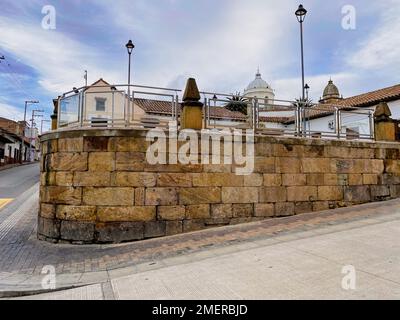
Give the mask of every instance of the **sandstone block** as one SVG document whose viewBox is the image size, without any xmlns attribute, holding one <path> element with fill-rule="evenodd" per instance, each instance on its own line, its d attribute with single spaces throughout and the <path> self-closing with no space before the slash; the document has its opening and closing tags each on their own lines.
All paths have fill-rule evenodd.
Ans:
<svg viewBox="0 0 400 320">
<path fill-rule="evenodd" d="M 325 184 L 324 178 L 324 174 L 320 173 L 316 173 L 318 174 L 307 174 L 307 185 L 310 186 L 320 186 Z"/>
<path fill-rule="evenodd" d="M 378 175 L 376 174 L 364 174 L 363 177 L 363 184 L 370 185 L 377 185 L 378 183 Z"/>
<path fill-rule="evenodd" d="M 199 174 L 193 174 L 193 187 L 216 187 L 220 186 L 221 187 L 242 187 L 244 178 L 233 173 L 203 173 Z"/>
<path fill-rule="evenodd" d="M 49 159 L 49 169 L 53 171 L 87 171 L 88 167 L 88 153 L 56 153 L 51 155 L 48 159 Z"/>
<path fill-rule="evenodd" d="M 157 179 L 156 174 L 152 173 L 127 172 L 116 172 L 113 176 L 112 182 L 114 186 L 129 187 L 155 187 Z"/>
<path fill-rule="evenodd" d="M 371 197 L 373 201 L 378 201 L 387 200 L 389 197 L 390 199 L 390 187 L 388 186 L 380 186 L 374 185 L 372 186 L 371 187 Z"/>
<path fill-rule="evenodd" d="M 280 174 L 265 174 L 263 175 L 264 179 L 264 186 L 271 187 L 278 187 L 282 185 L 282 175 Z"/>
<path fill-rule="evenodd" d="M 349 174 L 349 185 L 352 186 L 363 185 L 363 178 L 362 174 Z"/>
<path fill-rule="evenodd" d="M 223 187 L 222 190 L 222 202 L 225 203 L 238 203 L 236 204 L 245 203 L 256 203 L 259 201 L 258 192 L 258 188 L 256 187 Z"/>
<path fill-rule="evenodd" d="M 284 187 L 264 187 L 266 188 L 262 188 L 259 190 L 260 194 L 260 202 L 263 203 L 268 203 L 285 202 L 287 199 L 287 195 L 286 188 Z"/>
<path fill-rule="evenodd" d="M 275 216 L 278 217 L 290 216 L 294 215 L 294 203 L 290 202 L 281 202 L 275 204 Z"/>
<path fill-rule="evenodd" d="M 83 140 L 83 151 L 88 152 L 104 152 L 108 151 L 108 146 L 109 138 L 107 137 L 84 137 Z"/>
<path fill-rule="evenodd" d="M 185 206 L 160 206 L 157 208 L 158 216 L 158 220 L 169 220 L 167 221 L 181 220 L 185 219 L 185 216 L 186 210 Z"/>
<path fill-rule="evenodd" d="M 276 173 L 284 173 L 288 174 L 289 173 L 294 174 L 301 173 L 302 171 L 302 163 L 300 159 L 294 158 L 284 158 L 280 157 L 282 158 L 276 158 Z"/>
<path fill-rule="evenodd" d="M 164 221 L 150 221 L 152 222 L 147 222 L 145 223 L 144 236 L 146 238 L 151 238 L 162 237 L 166 235 L 166 222 Z"/>
<path fill-rule="evenodd" d="M 96 234 L 97 242 L 104 243 L 121 243 L 130 241 L 141 240 L 144 238 L 144 222 L 120 222 L 118 223 L 112 223 L 102 224 L 100 223 L 96 225 Z"/>
<path fill-rule="evenodd" d="M 186 206 L 186 219 L 190 220 L 191 219 L 206 219 L 210 218 L 210 205 L 208 204 L 202 204 L 198 205 L 190 205 Z"/>
<path fill-rule="evenodd" d="M 54 186 L 50 186 L 45 188 L 43 198 L 43 202 L 55 204 L 80 205 L 82 200 L 82 192 L 81 188 L 65 187 Z"/>
<path fill-rule="evenodd" d="M 140 207 L 98 207 L 97 213 L 98 221 L 103 222 L 144 222 L 156 220 L 156 206 L 142 206 Z"/>
<path fill-rule="evenodd" d="M 259 204 L 255 204 L 255 217 L 273 217 L 275 213 L 274 204 L 270 203 L 257 203 Z"/>
<path fill-rule="evenodd" d="M 73 182 L 74 187 L 75 186 L 90 187 L 105 187 L 110 186 L 111 182 L 111 175 L 109 172 L 90 171 L 86 172 L 75 172 Z"/>
<path fill-rule="evenodd" d="M 350 202 L 354 203 L 353 204 L 370 202 L 371 200 L 370 186 L 352 186 L 348 187 L 345 187 L 344 192 L 344 200 Z"/>
<path fill-rule="evenodd" d="M 315 201 L 317 198 L 317 187 L 311 186 L 301 186 L 299 187 L 288 187 L 287 190 L 287 197 L 289 202 L 298 202 L 311 201 Z"/>
<path fill-rule="evenodd" d="M 134 202 L 134 188 L 99 188 L 85 187 L 83 190 L 83 203 L 87 205 L 110 206 L 132 206 Z"/>
<path fill-rule="evenodd" d="M 60 235 L 61 239 L 70 241 L 74 241 L 93 242 L 94 236 L 95 224 L 87 222 L 65 221 L 61 221 Z"/>
<path fill-rule="evenodd" d="M 262 174 L 258 174 L 254 173 L 243 177 L 244 181 L 244 186 L 247 187 L 259 187 L 263 185 L 263 179 L 264 179 Z"/>
<path fill-rule="evenodd" d="M 83 150 L 83 137 L 79 137 L 81 138 L 71 138 L 59 139 L 58 142 L 58 152 L 82 152 Z"/>
<path fill-rule="evenodd" d="M 157 175 L 157 186 L 160 187 L 192 187 L 192 178 L 191 174 L 185 173 L 161 173 Z"/>
<path fill-rule="evenodd" d="M 192 232 L 201 230 L 205 228 L 206 227 L 205 220 L 201 219 L 198 219 L 194 220 L 184 220 L 183 223 L 183 232 Z"/>
<path fill-rule="evenodd" d="M 385 163 L 385 173 L 389 173 L 400 174 L 400 160 L 386 160 Z"/>
<path fill-rule="evenodd" d="M 145 204 L 145 188 L 136 188 L 135 191 L 135 196 L 134 194 L 135 200 L 135 206 L 144 206 Z"/>
<path fill-rule="evenodd" d="M 156 205 L 169 206 L 176 205 L 178 202 L 178 197 L 177 190 L 174 188 L 147 188 L 145 194 L 145 204 L 148 205 Z"/>
<path fill-rule="evenodd" d="M 208 188 L 201 187 L 197 188 L 181 188 L 179 191 L 179 204 L 184 205 L 200 204 L 219 203 L 221 202 L 221 188 L 217 187 L 210 187 Z"/>
<path fill-rule="evenodd" d="M 254 205 L 252 204 L 233 204 L 232 207 L 232 214 L 233 218 L 243 218 L 252 217 L 254 214 Z"/>
<path fill-rule="evenodd" d="M 96 219 L 96 207 L 86 206 L 70 206 L 58 205 L 56 213 L 57 219 L 61 220 L 74 221 L 88 221 L 86 222 L 95 221 Z"/>
<path fill-rule="evenodd" d="M 115 169 L 118 171 L 132 171 L 136 172 L 140 171 L 144 171 L 146 158 L 145 160 L 145 153 L 139 152 L 116 152 Z"/>
<path fill-rule="evenodd" d="M 70 172 L 57 172 L 53 173 L 56 175 L 54 177 L 55 181 L 55 185 L 60 186 L 73 186 L 73 177 L 74 173 Z"/>
<path fill-rule="evenodd" d="M 339 186 L 319 186 L 318 189 L 318 200 L 323 201 L 343 200 L 343 187 Z"/>
<path fill-rule="evenodd" d="M 287 186 L 305 186 L 307 183 L 307 178 L 305 174 L 283 174 L 282 177 L 282 185 Z"/>
<path fill-rule="evenodd" d="M 47 219 L 39 216 L 38 221 L 38 227 L 37 225 L 38 234 L 47 237 L 54 239 L 59 239 L 60 235 L 60 224 L 58 221 L 51 219 Z"/>
<path fill-rule="evenodd" d="M 313 212 L 313 203 L 311 202 L 298 202 L 294 203 L 294 213 L 296 214 L 300 214 Z"/>
<path fill-rule="evenodd" d="M 180 234 L 183 232 L 183 222 L 181 221 L 166 221 L 166 236 L 170 236 Z"/>
<path fill-rule="evenodd" d="M 115 170 L 115 154 L 111 152 L 92 152 L 94 153 L 89 153 L 89 171 L 98 171 L 102 172 L 113 171 Z"/>
<path fill-rule="evenodd" d="M 39 212 L 40 217 L 48 219 L 54 219 L 55 217 L 56 210 L 56 206 L 52 204 L 41 204 L 40 207 L 40 214 Z"/>
<path fill-rule="evenodd" d="M 108 151 L 123 152 L 142 152 L 146 153 L 149 146 L 150 146 L 150 142 L 147 142 L 145 138 L 143 137 L 113 137 L 109 139 Z"/>
<path fill-rule="evenodd" d="M 275 173 L 275 158 L 271 157 L 255 157 L 254 168 L 254 172 L 257 173 Z"/>
<path fill-rule="evenodd" d="M 301 160 L 301 162 L 302 168 L 304 173 L 327 173 L 331 172 L 331 160 L 328 158 L 305 158 Z"/>
<path fill-rule="evenodd" d="M 211 207 L 211 218 L 232 218 L 233 215 L 232 210 L 232 204 L 212 204 Z"/>
</svg>

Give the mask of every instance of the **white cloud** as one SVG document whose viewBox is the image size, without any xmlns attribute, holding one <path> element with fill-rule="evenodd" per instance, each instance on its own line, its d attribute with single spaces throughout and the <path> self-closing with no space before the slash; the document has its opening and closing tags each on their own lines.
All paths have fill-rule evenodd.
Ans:
<svg viewBox="0 0 400 320">
<path fill-rule="evenodd" d="M 381 7 L 379 12 L 383 15 L 378 27 L 362 43 L 361 41 L 359 50 L 349 56 L 348 61 L 351 67 L 367 70 L 372 70 L 393 71 L 393 66 L 400 66 L 400 2 L 397 0 L 387 0 L 387 1 L 380 3 Z"/>
<path fill-rule="evenodd" d="M 56 95 L 69 90 L 74 86 L 83 85 L 83 72 L 85 68 L 91 71 L 91 78 L 97 79 L 106 75 L 110 78 L 115 78 L 115 82 L 119 79 L 119 75 L 111 70 L 99 66 L 106 65 L 101 63 L 101 56 L 97 50 L 76 41 L 57 31 L 46 30 L 42 29 L 40 23 L 34 25 L 2 17 L 0 21 L 0 46 L 10 52 L 13 52 L 23 63 L 32 67 L 39 73 L 39 83 L 43 88 L 51 93 Z"/>
<path fill-rule="evenodd" d="M 24 114 L 20 109 L 5 103 L 0 103 L 0 117 L 6 118 L 11 120 L 18 121 L 23 120 Z"/>
</svg>

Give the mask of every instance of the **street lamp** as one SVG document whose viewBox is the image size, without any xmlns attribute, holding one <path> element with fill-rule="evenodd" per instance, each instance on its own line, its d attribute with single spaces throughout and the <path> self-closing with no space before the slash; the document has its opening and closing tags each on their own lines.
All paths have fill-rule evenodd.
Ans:
<svg viewBox="0 0 400 320">
<path fill-rule="evenodd" d="M 305 85 L 306 97 L 307 102 L 309 98 L 309 90 L 310 88 L 308 84 Z"/>
<path fill-rule="evenodd" d="M 129 57 L 128 76 L 128 115 L 127 124 L 129 124 L 130 120 L 130 94 L 131 72 L 131 57 L 133 50 L 135 47 L 132 41 L 133 40 L 129 40 L 126 46 Z M 134 111 L 133 109 L 133 113 L 134 115 Z"/>
<path fill-rule="evenodd" d="M 215 93 L 213 97 L 214 105 L 214 130 L 216 127 L 216 105 L 218 98 Z"/>
<path fill-rule="evenodd" d="M 300 24 L 300 28 L 301 46 L 301 58 L 302 78 L 302 94 L 303 112 L 306 112 L 304 111 L 305 91 L 305 86 L 304 65 L 304 54 L 303 33 L 303 23 L 306 17 L 307 11 L 301 3 L 295 13 L 297 19 Z M 303 130 L 304 132 L 305 130 L 305 124 Z M 304 113 L 303 116 L 305 115 Z"/>
</svg>

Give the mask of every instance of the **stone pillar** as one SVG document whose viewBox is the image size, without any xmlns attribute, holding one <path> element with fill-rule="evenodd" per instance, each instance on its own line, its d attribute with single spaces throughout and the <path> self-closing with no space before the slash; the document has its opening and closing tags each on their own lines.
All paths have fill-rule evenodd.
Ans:
<svg viewBox="0 0 400 320">
<path fill-rule="evenodd" d="M 181 129 L 190 129 L 201 130 L 203 127 L 203 103 L 200 102 L 201 97 L 195 79 L 189 78 L 187 82 L 185 91 L 183 96 L 183 100 L 181 118 Z"/>
<path fill-rule="evenodd" d="M 394 120 L 391 118 L 392 114 L 389 107 L 386 103 L 380 103 L 377 107 L 374 114 L 375 122 L 375 137 L 376 141 L 395 141 L 399 139 L 397 139 L 399 128 L 399 121 Z"/>
<path fill-rule="evenodd" d="M 58 117 L 58 99 L 53 99 L 53 106 L 54 104 L 53 114 L 51 116 L 51 130 L 56 130 L 58 125 L 58 121 L 57 123 Z"/>
</svg>

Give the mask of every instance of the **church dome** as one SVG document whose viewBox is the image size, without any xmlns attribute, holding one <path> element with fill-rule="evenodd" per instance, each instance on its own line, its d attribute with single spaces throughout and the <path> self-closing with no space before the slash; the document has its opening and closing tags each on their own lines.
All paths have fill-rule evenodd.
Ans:
<svg viewBox="0 0 400 320">
<path fill-rule="evenodd" d="M 331 79 L 328 83 L 328 84 L 324 90 L 323 95 L 323 100 L 334 99 L 340 99 L 340 95 L 339 90 L 332 80 Z"/>
<path fill-rule="evenodd" d="M 256 89 L 270 89 L 270 87 L 268 83 L 264 80 L 262 78 L 260 71 L 258 70 L 256 74 L 256 78 L 249 84 L 246 90 L 247 91 L 253 90 Z"/>
</svg>

